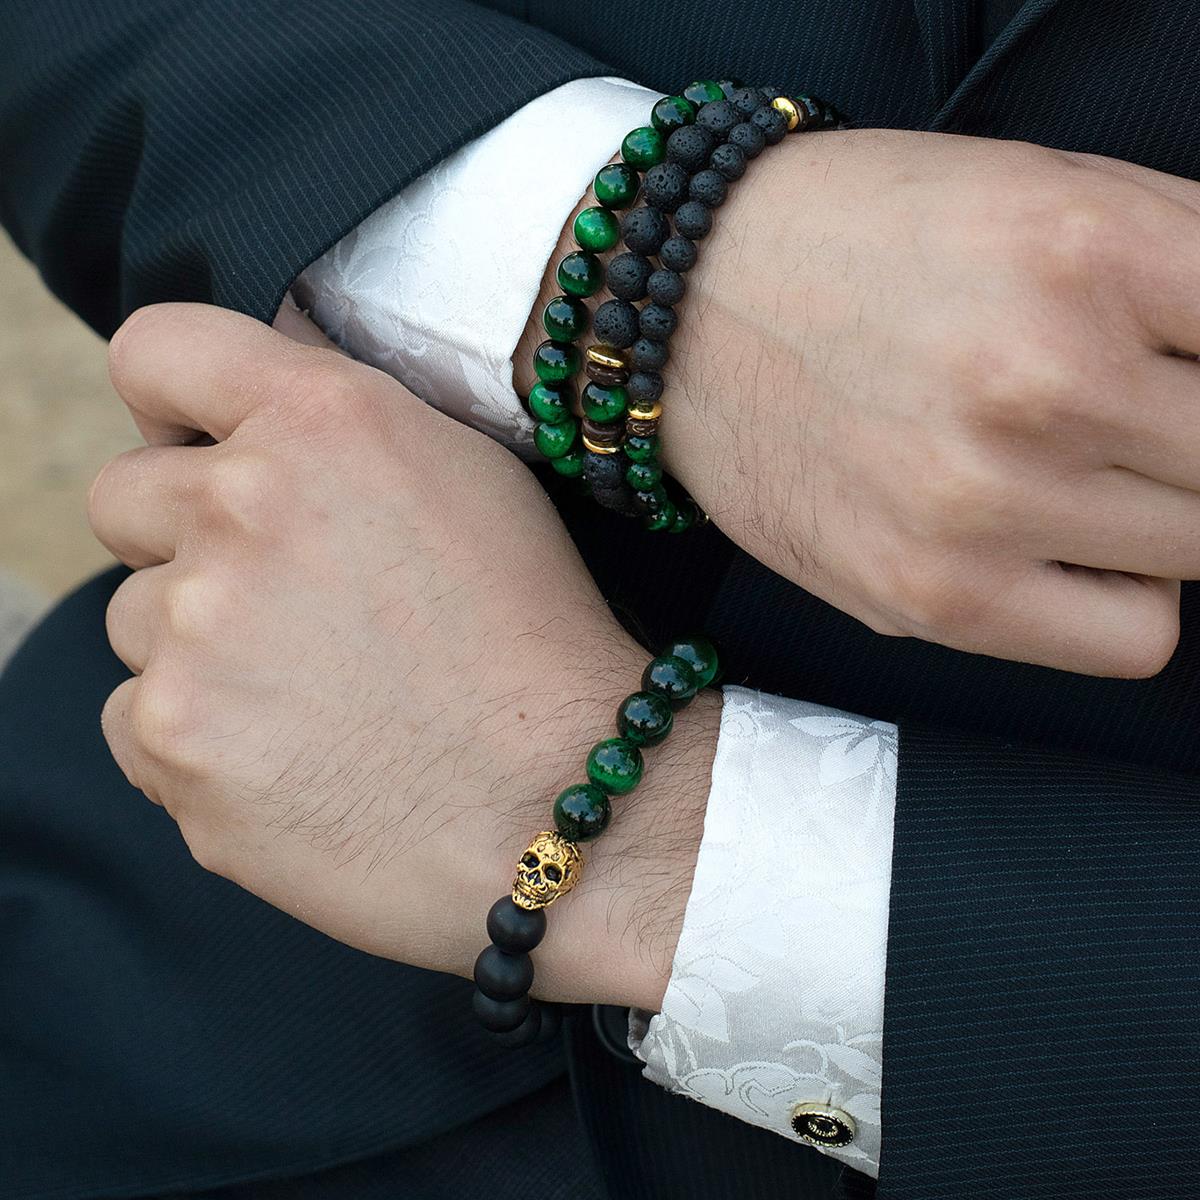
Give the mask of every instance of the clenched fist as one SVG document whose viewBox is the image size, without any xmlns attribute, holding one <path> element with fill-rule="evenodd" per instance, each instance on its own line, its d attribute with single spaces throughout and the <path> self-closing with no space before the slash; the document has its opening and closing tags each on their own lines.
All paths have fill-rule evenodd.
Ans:
<svg viewBox="0 0 1200 1200">
<path fill-rule="evenodd" d="M 646 657 L 613 620 L 534 478 L 506 450 L 424 406 L 390 378 L 328 350 L 294 342 L 243 317 L 199 305 L 163 305 L 135 313 L 112 341 L 111 376 L 152 445 L 116 458 L 97 478 L 90 497 L 91 522 L 102 541 L 135 570 L 116 592 L 107 617 L 111 644 L 135 675 L 114 692 L 103 713 L 104 730 L 116 759 L 132 782 L 171 813 L 198 862 L 341 940 L 412 964 L 467 973 L 484 940 L 483 915 L 508 886 L 526 839 L 547 824 L 555 794 L 579 778 L 589 744 L 609 734 L 616 703 L 635 686 Z M 617 803 L 612 829 L 590 848 L 585 882 L 555 913 L 539 959 L 538 991 L 549 997 L 656 1005 L 665 984 L 699 841 L 718 716 L 714 697 L 699 699 L 649 767 L 636 799 Z M 181 445 L 200 430 L 211 445 Z"/>
</svg>

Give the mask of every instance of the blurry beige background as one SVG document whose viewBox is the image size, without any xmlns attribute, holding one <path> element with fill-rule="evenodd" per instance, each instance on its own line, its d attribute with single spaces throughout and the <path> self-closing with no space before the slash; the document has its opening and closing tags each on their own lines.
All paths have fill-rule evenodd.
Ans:
<svg viewBox="0 0 1200 1200">
<path fill-rule="evenodd" d="M 87 488 L 97 469 L 111 456 L 138 443 L 137 433 L 107 380 L 104 342 L 48 293 L 35 272 L 0 233 L 0 660 L 40 609 L 112 560 L 90 534 L 83 506 Z"/>
</svg>

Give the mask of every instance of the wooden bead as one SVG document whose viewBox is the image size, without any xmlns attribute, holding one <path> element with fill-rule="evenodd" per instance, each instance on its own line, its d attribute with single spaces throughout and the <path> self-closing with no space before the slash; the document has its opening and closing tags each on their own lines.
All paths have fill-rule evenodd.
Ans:
<svg viewBox="0 0 1200 1200">
<path fill-rule="evenodd" d="M 584 445 L 594 453 L 614 453 L 619 449 L 624 439 L 625 431 L 621 422 L 603 424 L 585 418 L 582 423 Z"/>
<path fill-rule="evenodd" d="M 627 369 L 606 367 L 587 359 L 585 366 L 585 373 L 590 380 L 607 387 L 626 386 L 631 375 Z"/>
<path fill-rule="evenodd" d="M 626 432 L 628 436 L 645 437 L 653 437 L 657 435 L 659 421 L 655 419 L 641 419 L 630 416 L 626 421 Z"/>
</svg>

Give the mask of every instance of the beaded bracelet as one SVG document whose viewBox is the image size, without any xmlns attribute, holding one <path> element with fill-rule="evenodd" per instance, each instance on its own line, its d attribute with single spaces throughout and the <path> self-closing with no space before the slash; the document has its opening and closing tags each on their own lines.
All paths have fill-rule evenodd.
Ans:
<svg viewBox="0 0 1200 1200">
<path fill-rule="evenodd" d="M 491 942 L 475 960 L 473 1008 L 479 1021 L 504 1045 L 518 1047 L 553 1036 L 561 1021 L 559 1006 L 531 1000 L 529 993 L 535 976 L 530 953 L 542 942 L 546 929 L 546 908 L 579 884 L 585 862 L 579 844 L 600 837 L 611 821 L 610 797 L 627 795 L 637 787 L 644 772 L 643 749 L 663 742 L 672 730 L 675 714 L 718 677 L 718 653 L 707 639 L 695 637 L 675 641 L 649 663 L 642 676 L 641 689 L 623 699 L 616 713 L 617 737 L 604 739 L 591 748 L 586 761 L 587 782 L 572 785 L 560 793 L 553 806 L 555 829 L 539 832 L 519 858 L 511 893 L 499 898 L 487 913 L 486 928 Z"/>
<path fill-rule="evenodd" d="M 748 89 L 732 81 L 692 83 L 680 96 L 663 97 L 653 107 L 650 125 L 633 130 L 622 142 L 622 162 L 608 164 L 598 172 L 592 188 L 600 206 L 581 211 L 572 228 L 580 249 L 564 257 L 556 276 L 565 294 L 550 301 L 542 316 L 549 339 L 535 350 L 534 363 L 538 381 L 529 397 L 530 410 L 538 420 L 534 442 L 561 475 L 584 478 L 600 504 L 628 515 L 641 515 L 648 530 L 684 531 L 704 516 L 689 496 L 672 500 L 664 483 L 657 434 L 669 339 L 677 323 L 674 307 L 685 293 L 683 276 L 696 261 L 696 242 L 711 229 L 711 211 L 726 199 L 727 185 L 743 175 L 747 161 L 794 129 L 833 128 L 840 120 L 831 108 L 805 96 L 793 101 L 775 89 Z M 589 314 L 583 300 L 600 290 L 605 274 L 596 255 L 615 248 L 622 237 L 627 250 L 608 265 L 607 282 L 615 298 L 599 306 L 594 329 L 600 341 L 586 350 L 587 383 L 582 394 L 582 430 L 573 410 L 571 382 L 581 366 L 576 341 L 588 330 Z M 632 211 L 619 224 L 612 210 L 630 207 L 643 187 L 648 203 Z M 651 298 L 639 311 L 632 301 Z"/>
</svg>

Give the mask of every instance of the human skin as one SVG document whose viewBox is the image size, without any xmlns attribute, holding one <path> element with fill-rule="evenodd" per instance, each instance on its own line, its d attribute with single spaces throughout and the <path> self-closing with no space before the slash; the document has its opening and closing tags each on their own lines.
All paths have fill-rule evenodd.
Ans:
<svg viewBox="0 0 1200 1200">
<path fill-rule="evenodd" d="M 1100 675 L 1148 676 L 1162 668 L 1178 641 L 1178 580 L 1200 577 L 1200 367 L 1189 357 L 1200 349 L 1200 185 L 1133 165 L 1011 142 L 893 131 L 849 131 L 794 136 L 764 152 L 730 193 L 691 273 L 664 381 L 664 463 L 736 543 L 780 574 L 887 635 L 915 636 L 965 650 Z M 542 338 L 540 306 L 557 291 L 552 269 L 572 243 L 568 221 L 514 364 L 517 390 L 528 390 L 530 352 Z"/>
<path fill-rule="evenodd" d="M 518 856 L 534 832 L 552 827 L 551 808 L 558 790 L 580 779 L 588 746 L 611 733 L 616 704 L 637 685 L 648 655 L 616 624 L 535 478 L 501 446 L 427 407 L 388 376 L 336 353 L 291 313 L 280 320 L 305 346 L 240 315 L 200 305 L 161 305 L 136 312 L 112 340 L 110 374 L 150 444 L 111 461 L 94 482 L 88 506 L 97 537 L 135 571 L 117 590 L 107 613 L 109 640 L 135 676 L 118 687 L 105 706 L 102 726 L 115 758 L 133 784 L 171 813 L 197 862 L 344 942 L 408 963 L 467 975 L 485 940 L 485 911 L 509 889 Z M 711 692 L 691 703 L 667 743 L 648 752 L 646 779 L 633 796 L 615 800 L 611 829 L 589 847 L 582 886 L 554 907 L 537 960 L 536 993 L 546 998 L 658 1006 L 665 987 L 701 835 L 721 706 Z"/>
</svg>

